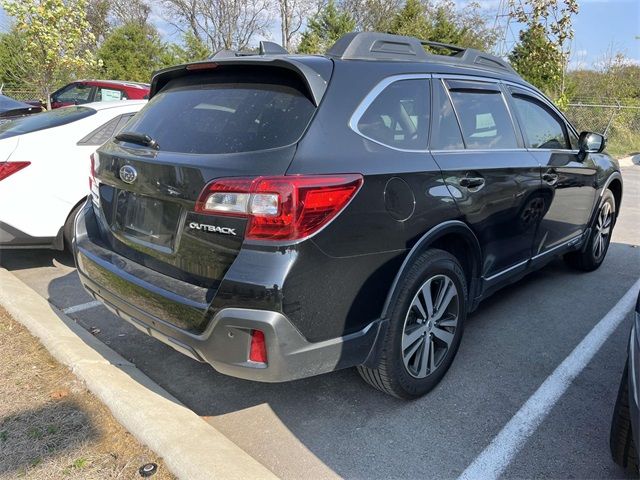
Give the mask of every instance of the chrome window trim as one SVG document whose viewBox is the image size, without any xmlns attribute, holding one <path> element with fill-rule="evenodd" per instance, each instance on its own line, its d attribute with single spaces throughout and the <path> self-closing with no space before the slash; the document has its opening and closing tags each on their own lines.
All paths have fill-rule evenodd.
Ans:
<svg viewBox="0 0 640 480">
<path fill-rule="evenodd" d="M 359 121 L 369 107 L 388 86 L 399 81 L 410 80 L 431 80 L 432 74 L 402 74 L 387 77 L 382 80 L 370 90 L 360 103 L 350 118 L 348 125 L 353 132 L 366 139 L 377 144 L 396 151 L 415 153 L 429 153 L 428 149 L 429 139 L 427 139 L 427 148 L 423 149 L 403 149 L 389 145 L 374 139 L 362 133 L 357 126 Z M 429 123 L 432 121 L 429 118 Z"/>
<path fill-rule="evenodd" d="M 437 149 L 431 150 L 431 153 L 438 154 L 455 153 L 453 154 L 472 153 L 483 153 L 506 152 L 524 152 L 528 149 L 521 147 L 517 148 L 491 149 Z"/>
<path fill-rule="evenodd" d="M 457 80 L 463 80 L 476 81 L 488 83 L 496 83 L 498 84 L 502 82 L 500 79 L 493 77 L 488 77 L 471 75 L 459 74 L 448 74 L 432 74 L 432 78 L 448 79 Z"/>
</svg>

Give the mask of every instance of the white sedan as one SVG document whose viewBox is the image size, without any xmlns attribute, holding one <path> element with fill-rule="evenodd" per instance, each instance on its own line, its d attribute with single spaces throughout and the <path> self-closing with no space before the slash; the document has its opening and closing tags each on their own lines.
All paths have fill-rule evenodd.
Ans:
<svg viewBox="0 0 640 480">
<path fill-rule="evenodd" d="M 131 117 L 146 104 L 146 99 L 129 101 L 93 103 L 67 107 L 25 117 L 0 125 L 0 248 L 50 248 L 63 249 L 72 240 L 74 216 L 85 200 L 89 191 L 90 155 L 101 145 L 121 130 Z"/>
</svg>

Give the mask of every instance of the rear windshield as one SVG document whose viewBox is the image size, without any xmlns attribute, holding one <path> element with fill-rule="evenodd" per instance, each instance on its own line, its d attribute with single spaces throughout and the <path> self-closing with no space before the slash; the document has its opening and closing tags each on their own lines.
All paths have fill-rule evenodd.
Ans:
<svg viewBox="0 0 640 480">
<path fill-rule="evenodd" d="M 315 107 L 308 97 L 303 93 L 304 89 L 298 80 L 283 76 L 263 75 L 254 75 L 252 80 L 248 75 L 236 76 L 221 73 L 207 76 L 205 81 L 184 80 L 171 82 L 158 94 L 149 103 L 132 121 L 127 127 L 127 131 L 148 135 L 157 142 L 161 151 L 198 154 L 215 154 L 257 151 L 290 145 L 299 140 L 314 113 Z"/>
<path fill-rule="evenodd" d="M 6 123 L 0 124 L 0 139 L 2 139 L 46 129 L 56 127 L 70 123 L 95 114 L 96 110 L 86 107 L 74 106 L 61 108 L 46 112 L 39 113 L 19 118 Z"/>
</svg>

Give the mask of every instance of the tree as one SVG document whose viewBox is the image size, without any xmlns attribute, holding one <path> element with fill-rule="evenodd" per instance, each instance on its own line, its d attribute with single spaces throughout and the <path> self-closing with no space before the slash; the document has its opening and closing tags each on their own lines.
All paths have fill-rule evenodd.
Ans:
<svg viewBox="0 0 640 480">
<path fill-rule="evenodd" d="M 543 29 L 536 24 L 527 29 L 520 31 L 519 40 L 509 55 L 509 61 L 516 71 L 526 80 L 548 94 L 553 96 L 562 75 L 562 56 L 553 43 L 549 41 Z"/>
<path fill-rule="evenodd" d="M 87 0 L 86 15 L 87 21 L 90 25 L 90 29 L 94 36 L 95 46 L 99 46 L 104 40 L 110 31 L 111 27 L 108 20 L 110 12 L 110 0 Z"/>
<path fill-rule="evenodd" d="M 389 28 L 389 33 L 400 35 L 411 36 L 421 39 L 427 40 L 431 36 L 432 26 L 427 17 L 427 12 L 426 5 L 419 0 L 407 0 L 404 6 L 392 19 Z"/>
<path fill-rule="evenodd" d="M 141 25 L 146 24 L 151 11 L 150 5 L 144 0 L 110 0 L 111 8 L 111 15 L 113 16 L 114 22 L 118 26 L 127 24 L 128 23 L 137 23 Z"/>
<path fill-rule="evenodd" d="M 142 25 L 136 22 L 131 22 L 113 30 L 98 51 L 98 56 L 102 62 L 102 73 L 106 78 L 144 82 L 149 82 L 153 72 L 165 66 L 169 63 L 178 63 L 167 51 L 154 27 L 146 24 Z"/>
<path fill-rule="evenodd" d="M 298 50 L 301 53 L 324 53 L 343 35 L 355 30 L 355 22 L 348 13 L 339 9 L 333 0 L 329 0 L 325 8 L 312 18 L 308 20 L 307 30 L 303 34 Z"/>
<path fill-rule="evenodd" d="M 531 31 L 529 48 L 547 48 L 551 45 L 557 54 L 558 65 L 553 71 L 559 70 L 560 74 L 557 83 L 553 88 L 560 103 L 566 103 L 565 86 L 566 71 L 570 54 L 570 41 L 574 35 L 572 27 L 572 16 L 579 12 L 578 0 L 529 0 L 525 3 L 509 0 L 511 17 L 526 25 L 526 29 Z M 544 52 L 530 52 L 536 56 L 544 58 Z M 543 34 L 548 42 L 542 42 L 540 38 Z M 523 64 L 520 68 L 527 68 Z"/>
<path fill-rule="evenodd" d="M 356 24 L 356 29 L 362 31 L 379 31 L 384 32 L 389 30 L 391 20 L 399 10 L 402 4 L 402 0 L 343 0 L 341 4 L 342 9 L 348 12 L 354 20 Z"/>
<path fill-rule="evenodd" d="M 281 44 L 286 50 L 290 50 L 293 46 L 293 42 L 294 38 L 301 28 L 310 8 L 313 3 L 309 0 L 277 0 L 280 21 L 281 39 Z"/>
<path fill-rule="evenodd" d="M 25 49 L 26 43 L 26 36 L 22 33 L 14 28 L 6 33 L 0 34 L 0 84 L 9 89 L 22 89 L 29 88 L 28 75 L 28 71 L 21 57 L 21 52 Z"/>
<path fill-rule="evenodd" d="M 239 50 L 246 49 L 258 35 L 266 35 L 271 21 L 270 11 L 272 0 L 163 0 L 166 19 L 183 32 L 189 31 L 212 51 L 217 51 L 222 49 Z"/>
<path fill-rule="evenodd" d="M 15 29 L 24 35 L 25 41 L 21 56 L 26 68 L 27 80 L 37 88 L 39 92 L 46 100 L 48 109 L 50 107 L 50 93 L 59 82 L 73 72 L 78 75 L 96 68 L 97 64 L 95 56 L 85 45 L 96 42 L 86 18 L 86 0 L 0 0 L 0 4 L 14 20 Z"/>
<path fill-rule="evenodd" d="M 457 45 L 468 48 L 474 48 L 487 51 L 493 47 L 497 38 L 497 31 L 489 26 L 485 17 L 481 14 L 479 5 L 473 2 L 466 5 L 461 9 L 456 8 L 456 4 L 451 0 L 441 0 L 434 2 L 423 0 L 407 0 L 403 8 L 397 12 L 391 21 L 388 31 L 395 34 L 413 36 L 425 40 Z M 430 52 L 435 50 L 431 48 L 426 49 Z"/>
</svg>

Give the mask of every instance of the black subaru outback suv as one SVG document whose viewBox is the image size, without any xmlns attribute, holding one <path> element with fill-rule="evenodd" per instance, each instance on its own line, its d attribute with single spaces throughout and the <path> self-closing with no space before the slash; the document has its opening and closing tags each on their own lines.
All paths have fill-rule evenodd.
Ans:
<svg viewBox="0 0 640 480">
<path fill-rule="evenodd" d="M 482 299 L 561 254 L 575 268 L 592 271 L 603 261 L 620 206 L 623 185 L 617 165 L 605 153 L 603 136 L 586 132 L 579 135 L 557 108 L 502 60 L 482 52 L 405 37 L 366 32 L 347 34 L 324 56 L 290 55 L 274 44 L 264 44 L 256 56 L 222 51 L 207 61 L 168 68 L 153 76 L 149 104 L 92 157 L 91 196 L 76 219 L 75 257 L 83 286 L 109 309 L 144 332 L 223 373 L 247 379 L 270 382 L 287 381 L 356 365 L 368 384 L 403 399 L 419 396 L 433 388 L 448 370 L 460 343 L 466 317 Z"/>
</svg>

